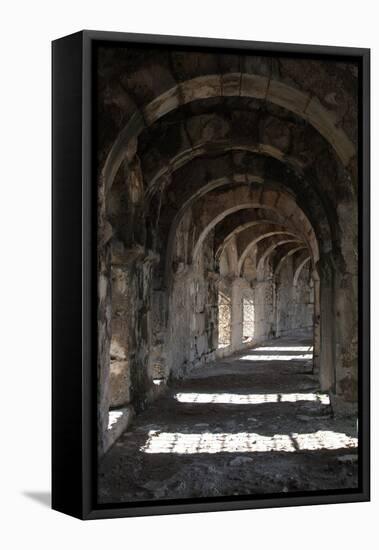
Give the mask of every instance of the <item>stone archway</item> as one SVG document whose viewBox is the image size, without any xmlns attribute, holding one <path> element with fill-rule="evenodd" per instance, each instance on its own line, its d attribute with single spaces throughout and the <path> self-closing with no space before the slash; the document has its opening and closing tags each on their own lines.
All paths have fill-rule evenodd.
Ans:
<svg viewBox="0 0 379 550">
<path fill-rule="evenodd" d="M 349 268 L 354 261 L 352 252 L 356 231 L 348 228 L 355 210 L 350 208 L 356 182 L 355 134 L 351 122 L 341 115 L 342 110 L 326 99 L 327 93 L 298 72 L 284 61 L 231 60 L 220 73 L 212 55 L 198 58 L 195 64 L 170 54 L 170 63 L 147 56 L 130 60 L 127 53 L 116 53 L 123 75 L 100 76 L 101 98 L 105 132 L 100 137 L 99 172 L 99 271 L 99 448 L 103 450 L 109 407 L 121 405 L 111 388 L 116 379 L 114 362 L 127 364 L 123 372 L 124 385 L 116 383 L 117 391 L 131 407 L 142 411 L 158 394 L 157 380 L 164 387 L 170 377 L 181 376 L 194 365 L 206 363 L 217 356 L 217 316 L 219 289 L 232 301 L 231 316 L 231 349 L 237 350 L 244 342 L 241 296 L 247 296 L 259 281 L 260 259 L 270 273 L 265 288 L 273 297 L 275 280 L 293 268 L 291 288 L 305 287 L 307 278 L 312 281 L 314 296 L 315 365 L 320 367 L 321 388 L 354 399 L 355 366 L 349 360 L 354 354 L 354 308 L 348 295 L 356 290 L 356 271 Z M 266 308 L 268 324 L 261 323 L 261 336 L 277 333 L 278 321 Z M 351 310 L 350 326 L 333 329 L 334 318 Z M 334 88 L 335 82 L 317 62 L 313 69 Z M 126 281 L 132 295 L 128 307 L 121 308 Z M 350 98 L 343 95 L 347 110 L 354 110 Z"/>
</svg>

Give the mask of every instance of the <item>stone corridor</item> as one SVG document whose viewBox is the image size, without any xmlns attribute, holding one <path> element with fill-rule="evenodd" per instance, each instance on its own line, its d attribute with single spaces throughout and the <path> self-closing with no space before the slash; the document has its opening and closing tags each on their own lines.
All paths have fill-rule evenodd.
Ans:
<svg viewBox="0 0 379 550">
<path fill-rule="evenodd" d="M 160 50 L 136 44 L 100 45 L 96 55 L 97 169 L 97 408 L 98 498 L 105 502 L 302 491 L 354 487 L 359 483 L 355 458 L 358 399 L 358 211 L 359 167 L 357 153 L 359 86 L 359 66 L 354 62 L 340 62 L 327 58 L 304 59 L 231 49 L 221 55 L 210 49 L 163 46 Z"/>
<path fill-rule="evenodd" d="M 334 415 L 328 393 L 320 392 L 318 375 L 313 370 L 313 347 L 310 335 L 303 332 L 284 338 L 277 338 L 224 359 L 193 369 L 185 379 L 169 384 L 166 393 L 136 417 L 129 430 L 124 432 L 99 463 L 99 500 L 104 503 L 111 502 L 210 497 L 352 488 L 357 485 L 357 436 L 355 415 Z"/>
</svg>

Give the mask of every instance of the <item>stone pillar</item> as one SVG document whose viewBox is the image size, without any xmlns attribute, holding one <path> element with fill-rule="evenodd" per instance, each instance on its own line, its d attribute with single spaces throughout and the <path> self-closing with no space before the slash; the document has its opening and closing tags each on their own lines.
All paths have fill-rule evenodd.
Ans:
<svg viewBox="0 0 379 550">
<path fill-rule="evenodd" d="M 109 224 L 104 223 L 99 229 L 98 266 L 98 308 L 97 312 L 98 332 L 98 352 L 97 375 L 98 386 L 97 415 L 97 424 L 98 452 L 100 457 L 104 453 L 106 446 L 106 435 L 108 426 L 109 404 L 109 378 L 110 356 L 111 326 L 111 313 L 112 309 L 111 298 L 111 248 L 109 240 L 112 233 L 111 228 Z"/>
<path fill-rule="evenodd" d="M 336 329 L 335 334 L 338 353 L 335 360 L 336 368 L 336 395 L 343 398 L 344 401 L 355 403 L 358 399 L 358 306 L 358 281 L 357 276 L 346 272 L 342 277 L 340 274 L 336 277 L 335 294 Z"/>
<path fill-rule="evenodd" d="M 334 291 L 335 337 L 335 392 L 338 402 L 343 408 L 347 405 L 355 408 L 358 398 L 358 261 L 359 257 L 358 230 L 358 219 L 356 195 L 353 191 L 349 197 L 348 193 L 339 201 L 337 209 L 339 228 L 339 247 L 335 254 Z"/>
<path fill-rule="evenodd" d="M 278 297 L 277 295 L 278 291 L 278 278 L 276 275 L 273 279 L 272 286 L 272 298 L 273 302 L 272 309 L 272 314 L 273 324 L 272 322 L 273 330 L 273 337 L 278 337 L 280 333 L 279 326 L 279 320 Z"/>
<path fill-rule="evenodd" d="M 333 262 L 331 258 L 327 257 L 320 261 L 320 327 L 320 385 L 322 390 L 335 392 L 335 327 L 336 319 L 334 313 L 334 283 L 333 285 L 334 273 Z"/>
<path fill-rule="evenodd" d="M 112 266 L 112 333 L 110 353 L 110 378 L 109 376 L 110 407 L 119 407 L 128 404 L 130 400 L 129 344 L 130 319 L 128 318 L 130 309 L 128 292 L 130 288 L 128 273 L 125 267 L 117 266 Z"/>
<path fill-rule="evenodd" d="M 313 274 L 314 288 L 314 305 L 313 340 L 313 372 L 319 372 L 320 364 L 320 339 L 321 335 L 320 328 L 321 330 L 320 321 L 320 281 L 317 273 Z"/>
<path fill-rule="evenodd" d="M 241 278 L 237 278 L 233 280 L 231 287 L 231 309 L 232 307 L 231 316 L 231 341 L 232 349 L 235 350 L 241 349 L 242 345 L 243 327 L 242 293 L 241 292 Z"/>
<path fill-rule="evenodd" d="M 149 376 L 153 379 L 167 379 L 169 374 L 167 362 L 166 346 L 167 334 L 167 304 L 168 302 L 166 289 L 160 289 L 152 290 L 151 301 L 151 320 L 150 341 L 149 346 L 150 350 L 149 357 Z"/>
</svg>

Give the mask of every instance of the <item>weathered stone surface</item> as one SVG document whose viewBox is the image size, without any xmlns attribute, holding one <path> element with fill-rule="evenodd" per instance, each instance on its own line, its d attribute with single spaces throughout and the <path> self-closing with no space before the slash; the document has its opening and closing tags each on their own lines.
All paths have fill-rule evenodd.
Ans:
<svg viewBox="0 0 379 550">
<path fill-rule="evenodd" d="M 336 412 L 355 409 L 357 398 L 358 249 L 357 184 L 357 68 L 354 64 L 233 54 L 218 56 L 211 52 L 102 47 L 99 54 L 98 141 L 98 444 L 100 456 L 128 425 L 131 414 L 124 413 L 109 431 L 109 418 L 127 405 L 140 414 L 190 373 L 208 371 L 216 358 L 225 358 L 271 338 L 313 329 L 314 359 L 303 364 L 318 374 L 322 389 L 331 393 Z M 264 486 L 289 491 L 303 485 L 293 472 L 284 479 L 273 474 L 263 479 Z M 205 470 L 213 474 L 209 493 L 220 494 L 227 462 L 213 468 L 207 463 Z M 170 490 L 174 495 L 187 493 L 189 479 L 181 480 L 174 471 Z M 141 494 L 166 495 L 152 479 L 139 489 Z M 300 424 L 323 422 L 303 406 Z M 233 475 L 239 476 L 237 465 L 247 461 L 234 457 Z"/>
<path fill-rule="evenodd" d="M 104 453 L 108 450 L 128 427 L 132 421 L 134 416 L 134 412 L 133 407 L 129 406 L 124 408 L 112 409 L 109 414 L 108 422 L 104 437 Z"/>
<path fill-rule="evenodd" d="M 117 407 L 127 404 L 130 400 L 130 378 L 129 365 L 127 361 L 110 361 L 110 406 Z"/>
<path fill-rule="evenodd" d="M 254 363 L 245 359 L 246 351 L 227 360 L 219 361 L 196 369 L 188 379 L 171 387 L 168 393 L 137 418 L 128 432 L 124 433 L 100 463 L 99 496 L 101 502 L 130 502 L 154 499 L 193 498 L 216 496 L 278 493 L 295 493 L 299 491 L 326 490 L 358 487 L 357 432 L 354 418 L 334 415 L 329 403 L 329 395 L 317 392 L 318 382 L 307 362 L 295 359 L 279 361 L 258 361 L 263 352 L 254 347 L 249 353 L 258 357 Z M 294 346 L 309 347 L 313 340 L 297 332 L 295 338 L 277 339 L 263 343 L 266 353 L 278 354 L 278 346 L 286 350 Z M 284 358 L 288 351 L 279 352 Z"/>
</svg>

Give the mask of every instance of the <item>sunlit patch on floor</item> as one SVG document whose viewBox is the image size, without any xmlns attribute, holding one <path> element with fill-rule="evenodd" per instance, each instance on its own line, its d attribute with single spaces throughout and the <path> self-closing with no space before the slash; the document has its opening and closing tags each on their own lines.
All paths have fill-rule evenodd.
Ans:
<svg viewBox="0 0 379 550">
<path fill-rule="evenodd" d="M 329 395 L 320 393 L 287 393 L 243 394 L 221 393 L 178 393 L 174 396 L 177 401 L 184 403 L 195 403 L 208 404 L 212 403 L 217 404 L 255 404 L 304 401 L 311 401 L 320 403 L 324 405 L 330 405 L 330 400 Z"/>
<path fill-rule="evenodd" d="M 252 351 L 272 351 L 291 352 L 312 352 L 313 350 L 313 346 L 268 346 L 266 347 L 258 347 L 253 349 Z"/>
<path fill-rule="evenodd" d="M 245 361 L 301 361 L 308 360 L 312 359 L 313 355 L 312 354 L 290 355 L 275 355 L 253 354 L 249 354 L 240 357 L 239 359 Z"/>
<path fill-rule="evenodd" d="M 358 440 L 343 433 L 331 431 L 319 431 L 312 433 L 306 433 L 276 434 L 272 436 L 265 436 L 255 433 L 242 432 L 238 433 L 171 433 L 152 430 L 146 443 L 140 450 L 146 453 L 156 454 L 161 453 L 187 454 L 206 453 L 213 454 L 217 453 L 264 452 L 276 451 L 287 452 L 342 449 L 347 448 L 357 448 Z"/>
<path fill-rule="evenodd" d="M 115 410 L 116 411 L 109 411 L 108 420 L 108 425 L 107 429 L 110 430 L 111 430 L 114 425 L 118 422 L 123 415 L 124 414 L 123 411 L 119 411 Z"/>
</svg>

